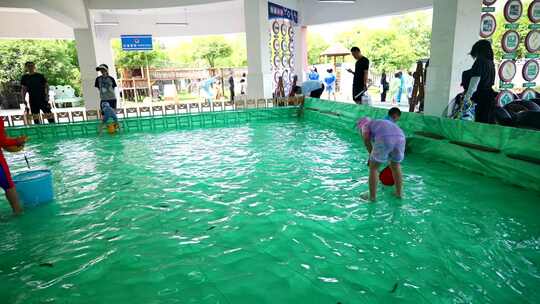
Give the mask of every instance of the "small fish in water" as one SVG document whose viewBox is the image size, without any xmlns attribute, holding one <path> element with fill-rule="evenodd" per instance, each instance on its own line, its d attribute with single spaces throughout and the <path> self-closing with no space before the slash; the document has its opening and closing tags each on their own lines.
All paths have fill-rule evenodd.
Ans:
<svg viewBox="0 0 540 304">
<path fill-rule="evenodd" d="M 356 182 L 355 183 L 359 181 L 355 179 L 352 179 L 352 182 Z"/>
<path fill-rule="evenodd" d="M 108 241 L 116 238 L 120 236 L 121 235 L 116 235 L 112 236 L 105 239 L 108 240 Z"/>
<path fill-rule="evenodd" d="M 176 236 L 179 232 L 179 230 L 175 230 L 175 231 Z"/>
<path fill-rule="evenodd" d="M 208 231 L 212 230 L 216 228 L 216 226 L 212 226 L 208 228 L 207 231 Z"/>
<path fill-rule="evenodd" d="M 397 291 L 398 286 L 398 282 L 396 282 L 393 287 L 391 291 L 389 292 L 391 293 L 395 293 L 396 289 Z"/>
<path fill-rule="evenodd" d="M 170 206 L 167 204 L 161 204 L 159 205 L 158 206 L 158 207 L 163 208 L 167 208 Z"/>
<path fill-rule="evenodd" d="M 42 267 L 50 267 L 48 268 L 54 267 L 54 264 L 52 263 L 46 262 L 44 263 L 40 263 L 39 266 Z"/>
</svg>

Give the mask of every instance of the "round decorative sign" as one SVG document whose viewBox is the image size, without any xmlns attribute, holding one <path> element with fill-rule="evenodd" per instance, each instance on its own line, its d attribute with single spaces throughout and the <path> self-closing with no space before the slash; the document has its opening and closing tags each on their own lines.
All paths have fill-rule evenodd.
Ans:
<svg viewBox="0 0 540 304">
<path fill-rule="evenodd" d="M 530 20 L 532 23 L 536 23 L 540 22 L 540 0 L 534 0 L 530 5 L 528 9 L 528 16 Z"/>
<path fill-rule="evenodd" d="M 510 23 L 513 23 L 519 20 L 523 13 L 523 5 L 521 1 L 522 0 L 509 0 L 506 4 L 504 8 L 504 16 L 506 20 Z"/>
<path fill-rule="evenodd" d="M 282 74 L 283 80 L 286 81 L 289 79 L 289 72 L 288 70 L 284 70 Z"/>
<path fill-rule="evenodd" d="M 524 64 L 522 72 L 523 77 L 526 81 L 531 82 L 535 81 L 538 76 L 540 72 L 540 65 L 537 60 L 533 59 L 531 59 Z"/>
<path fill-rule="evenodd" d="M 289 65 L 289 69 L 290 68 L 292 69 L 294 66 L 294 57 L 290 57 L 292 58 L 289 58 L 289 63 L 288 61 Z"/>
<path fill-rule="evenodd" d="M 529 100 L 536 99 L 537 93 L 534 89 L 529 88 L 525 90 L 524 90 L 521 95 L 521 99 L 524 100 Z"/>
<path fill-rule="evenodd" d="M 510 91 L 506 90 L 502 90 L 498 95 L 496 99 L 498 103 L 500 106 L 504 106 L 514 101 L 514 94 Z"/>
<path fill-rule="evenodd" d="M 518 32 L 513 30 L 512 30 L 505 32 L 501 41 L 503 50 L 507 53 L 512 53 L 516 51 L 518 49 L 520 37 Z"/>
<path fill-rule="evenodd" d="M 287 23 L 286 25 L 285 23 L 281 25 L 281 34 L 283 35 L 287 35 L 288 31 L 288 28 Z"/>
<path fill-rule="evenodd" d="M 289 76 L 289 80 L 292 84 L 294 81 L 294 77 L 295 77 L 294 73 L 290 73 Z"/>
<path fill-rule="evenodd" d="M 504 20 L 505 18 L 507 22 L 513 23 L 519 20 L 523 14 L 523 3 L 521 3 L 521 0 L 509 0 L 504 7 Z"/>
<path fill-rule="evenodd" d="M 282 66 L 285 68 L 286 68 L 289 61 L 289 57 L 287 56 L 283 56 L 281 62 Z"/>
<path fill-rule="evenodd" d="M 289 43 L 289 44 L 288 48 L 291 53 L 295 52 L 294 51 L 294 41 L 290 40 Z"/>
<path fill-rule="evenodd" d="M 279 78 L 281 75 L 279 71 L 276 71 L 274 74 L 274 80 L 276 84 L 279 82 Z"/>
<path fill-rule="evenodd" d="M 279 34 L 280 30 L 280 25 L 278 21 L 274 21 L 272 24 L 272 30 L 275 35 Z"/>
<path fill-rule="evenodd" d="M 281 47 L 282 51 L 287 51 L 288 49 L 288 42 L 286 40 L 282 40 L 281 43 Z"/>
<path fill-rule="evenodd" d="M 517 69 L 516 64 L 515 62 L 511 60 L 507 60 L 502 63 L 499 68 L 499 76 L 502 81 L 507 82 L 512 82 L 516 74 Z"/>
<path fill-rule="evenodd" d="M 274 61 L 274 67 L 278 68 L 281 62 L 280 58 L 277 54 L 274 58 L 273 63 Z"/>
<path fill-rule="evenodd" d="M 496 3 L 497 0 L 483 0 L 483 4 L 486 6 L 490 6 Z"/>
<path fill-rule="evenodd" d="M 534 30 L 530 32 L 529 32 L 525 39 L 525 45 L 527 49 L 530 53 L 534 53 L 540 50 L 540 31 L 538 30 Z"/>
<path fill-rule="evenodd" d="M 288 34 L 290 38 L 294 37 L 294 29 L 291 25 L 288 29 Z"/>
<path fill-rule="evenodd" d="M 495 16 L 489 13 L 487 13 L 482 15 L 481 20 L 480 36 L 483 38 L 487 38 L 491 36 L 495 33 L 496 27 L 497 25 Z"/>
<path fill-rule="evenodd" d="M 275 39 L 273 41 L 273 47 L 275 51 L 278 51 L 280 49 L 280 45 L 279 40 Z"/>
</svg>

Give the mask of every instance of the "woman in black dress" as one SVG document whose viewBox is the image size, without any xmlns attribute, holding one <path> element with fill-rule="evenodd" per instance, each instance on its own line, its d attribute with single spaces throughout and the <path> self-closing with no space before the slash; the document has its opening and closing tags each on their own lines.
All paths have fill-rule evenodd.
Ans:
<svg viewBox="0 0 540 304">
<path fill-rule="evenodd" d="M 381 102 L 385 102 L 386 100 L 387 93 L 389 89 L 389 82 L 387 81 L 387 77 L 385 71 L 383 71 L 381 78 L 381 85 L 382 89 L 381 98 Z"/>
<path fill-rule="evenodd" d="M 495 82 L 495 73 L 494 55 L 491 43 L 487 40 L 480 40 L 473 45 L 470 54 L 475 60 L 475 61 L 468 75 L 470 78 L 464 98 L 462 113 L 462 120 L 473 120 L 484 123 L 495 123 L 494 114 L 496 106 L 496 97 L 497 93 L 492 88 Z"/>
</svg>

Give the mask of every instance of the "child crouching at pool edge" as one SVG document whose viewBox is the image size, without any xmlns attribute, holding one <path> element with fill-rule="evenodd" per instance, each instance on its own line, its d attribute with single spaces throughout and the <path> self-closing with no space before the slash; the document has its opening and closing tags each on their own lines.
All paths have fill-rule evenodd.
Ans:
<svg viewBox="0 0 540 304">
<path fill-rule="evenodd" d="M 369 154 L 369 201 L 376 201 L 378 177 L 378 171 L 380 166 L 389 162 L 392 173 L 395 183 L 395 194 L 398 198 L 402 198 L 402 183 L 403 185 L 401 166 L 404 156 L 406 141 L 404 133 L 396 123 L 400 119 L 401 115 L 400 109 L 395 107 L 389 110 L 388 115 L 385 119 L 381 119 L 373 120 L 368 117 L 364 117 L 357 122 L 357 127 L 360 134 L 363 138 L 365 146 Z"/>
<path fill-rule="evenodd" d="M 114 110 L 110 105 L 108 102 L 103 102 L 102 105 L 102 119 L 101 123 L 99 127 L 99 133 L 100 137 L 102 135 L 103 127 L 106 126 L 109 130 L 109 134 L 114 134 L 119 128 L 118 119 L 116 114 Z M 110 119 L 111 120 L 113 121 L 108 125 Z"/>
</svg>

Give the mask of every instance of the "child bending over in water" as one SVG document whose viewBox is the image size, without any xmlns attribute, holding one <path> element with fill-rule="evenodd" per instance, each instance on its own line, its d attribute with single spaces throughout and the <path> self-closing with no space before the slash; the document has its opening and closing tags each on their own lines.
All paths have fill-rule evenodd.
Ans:
<svg viewBox="0 0 540 304">
<path fill-rule="evenodd" d="M 101 106 L 102 106 L 102 121 L 99 128 L 99 134 L 101 135 L 103 130 L 103 126 L 107 126 L 108 121 L 112 119 L 113 121 L 112 123 L 115 131 L 119 128 L 118 119 L 116 114 L 113 108 L 112 108 L 108 102 L 103 102 Z"/>
<path fill-rule="evenodd" d="M 17 215 L 22 213 L 22 209 L 19 200 L 17 192 L 11 176 L 9 168 L 0 148 L 0 186 L 4 189 L 6 197 L 11 206 L 13 213 Z M 23 146 L 26 142 L 26 137 L 11 138 L 7 137 L 4 128 L 4 122 L 0 118 L 0 146 L 3 148 L 14 146 L 18 147 Z"/>
<path fill-rule="evenodd" d="M 367 117 L 360 119 L 357 124 L 358 129 L 362 136 L 367 150 L 370 154 L 369 161 L 369 201 L 376 201 L 378 177 L 378 170 L 381 164 L 387 164 L 390 160 L 390 166 L 395 183 L 395 194 L 398 198 L 402 198 L 402 173 L 400 164 L 404 158 L 406 140 L 403 132 L 396 123 L 400 118 L 401 112 L 398 107 L 390 109 L 386 118 L 382 120 L 372 120 Z"/>
</svg>

